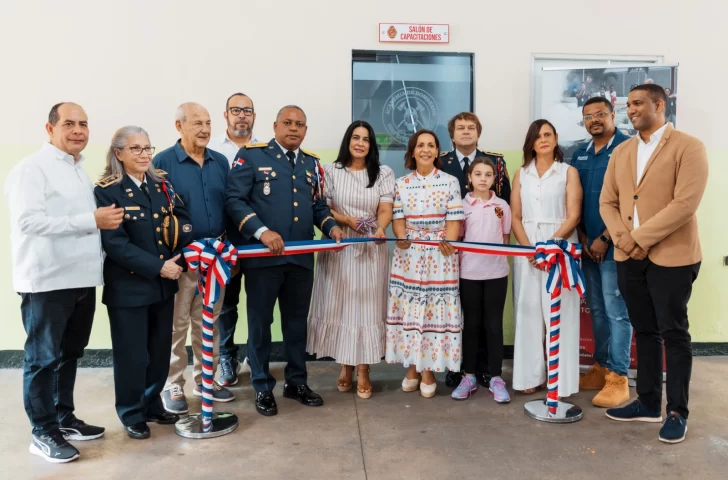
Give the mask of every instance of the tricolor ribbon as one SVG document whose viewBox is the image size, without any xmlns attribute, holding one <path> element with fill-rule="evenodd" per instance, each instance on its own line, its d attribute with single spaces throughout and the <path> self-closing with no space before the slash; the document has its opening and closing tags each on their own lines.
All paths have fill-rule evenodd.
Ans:
<svg viewBox="0 0 728 480">
<path fill-rule="evenodd" d="M 355 226 L 355 230 L 360 233 L 364 233 L 371 234 L 375 233 L 379 227 L 377 223 L 377 219 L 368 217 L 362 217 L 358 219 L 358 220 Z"/>
<path fill-rule="evenodd" d="M 183 249 L 184 257 L 190 271 L 198 271 L 197 294 L 203 295 L 202 318 L 202 425 L 203 432 L 210 432 L 212 428 L 213 404 L 213 381 L 214 373 L 213 369 L 214 331 L 214 304 L 220 299 L 222 287 L 228 283 L 231 277 L 231 270 L 237 262 L 238 257 L 237 250 L 229 242 L 210 238 L 206 238 L 192 243 Z"/>
<path fill-rule="evenodd" d="M 548 386 L 547 404 L 550 416 L 555 415 L 558 407 L 558 386 L 561 292 L 562 287 L 569 290 L 574 289 L 583 297 L 585 293 L 584 275 L 580 267 L 581 246 L 564 240 L 551 240 L 527 246 L 470 242 L 449 242 L 456 250 L 480 254 L 528 257 L 535 257 L 538 266 L 548 271 L 547 290 L 551 295 L 551 316 L 549 325 Z M 245 245 L 235 248 L 227 241 L 223 242 L 213 239 L 204 239 L 192 243 L 183 250 L 190 271 L 199 270 L 198 290 L 203 296 L 203 429 L 208 432 L 211 426 L 213 399 L 212 395 L 213 317 L 213 305 L 219 299 L 221 287 L 229 282 L 231 269 L 239 258 L 268 257 L 273 255 L 268 248 L 261 244 Z M 394 238 L 367 238 L 346 238 L 339 243 L 328 239 L 285 242 L 284 255 L 296 255 L 330 251 L 339 251 L 351 245 L 385 241 L 396 242 Z M 410 240 L 410 243 L 437 247 L 440 242 L 429 240 Z"/>
</svg>

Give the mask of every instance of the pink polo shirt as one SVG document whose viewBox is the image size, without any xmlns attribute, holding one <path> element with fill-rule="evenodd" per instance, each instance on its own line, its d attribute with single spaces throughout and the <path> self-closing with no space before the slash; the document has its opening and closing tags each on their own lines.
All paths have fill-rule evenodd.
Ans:
<svg viewBox="0 0 728 480">
<path fill-rule="evenodd" d="M 491 191 L 491 199 L 484 201 L 475 197 L 469 192 L 463 200 L 465 219 L 461 225 L 461 235 L 464 241 L 503 244 L 503 236 L 511 233 L 511 211 L 509 205 Z M 460 252 L 460 278 L 472 280 L 485 280 L 501 278 L 508 276 L 510 270 L 506 256 L 486 255 L 467 252 Z"/>
</svg>

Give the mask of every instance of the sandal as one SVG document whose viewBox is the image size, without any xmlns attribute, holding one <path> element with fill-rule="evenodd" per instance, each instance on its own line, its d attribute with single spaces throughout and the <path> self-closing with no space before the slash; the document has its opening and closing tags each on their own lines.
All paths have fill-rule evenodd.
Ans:
<svg viewBox="0 0 728 480">
<path fill-rule="evenodd" d="M 353 382 L 352 378 L 353 372 L 353 366 L 342 365 L 342 370 L 340 375 L 337 381 L 337 388 L 339 392 L 347 392 L 351 390 L 353 386 Z"/>
<path fill-rule="evenodd" d="M 366 372 L 367 378 L 369 373 L 369 366 L 363 367 L 357 366 L 357 394 L 360 398 L 367 399 L 371 397 L 372 393 L 372 386 L 370 381 L 368 386 L 359 386 L 359 379 L 361 376 L 361 372 Z"/>
</svg>

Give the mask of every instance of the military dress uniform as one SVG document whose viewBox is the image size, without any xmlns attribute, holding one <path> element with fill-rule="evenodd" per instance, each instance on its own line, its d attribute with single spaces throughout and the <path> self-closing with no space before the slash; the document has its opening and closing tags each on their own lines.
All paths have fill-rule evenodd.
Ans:
<svg viewBox="0 0 728 480">
<path fill-rule="evenodd" d="M 227 229 L 229 238 L 235 245 L 260 244 L 258 238 L 265 227 L 279 234 L 284 242 L 310 240 L 314 238 L 314 225 L 327 235 L 337 226 L 323 196 L 323 172 L 316 156 L 303 150 L 285 152 L 274 139 L 269 142 L 246 145 L 239 151 L 228 179 L 225 203 L 230 224 Z M 247 300 L 248 348 L 252 383 L 257 393 L 272 391 L 276 383 L 268 368 L 271 348 L 271 327 L 275 302 L 279 300 L 283 340 L 287 362 L 284 374 L 287 386 L 304 386 L 307 381 L 306 361 L 307 319 L 312 294 L 314 254 L 299 255 L 243 258 L 242 263 Z"/>
<path fill-rule="evenodd" d="M 494 184 L 491 188 L 498 196 L 510 204 L 511 186 L 504 158 L 502 154 L 493 152 L 486 152 L 479 149 L 476 149 L 474 158 L 483 157 L 490 159 L 496 167 Z M 456 177 L 460 184 L 462 198 L 470 191 L 467 178 L 467 173 L 461 166 L 456 151 L 442 153 L 440 158 L 442 165 L 441 170 Z M 480 340 L 480 348 L 478 352 L 478 371 L 475 372 L 479 383 L 483 386 L 487 387 L 489 383 L 489 377 L 487 363 L 487 349 L 485 337 Z M 448 372 L 446 382 L 448 386 L 454 387 L 458 385 L 460 381 L 460 374 L 456 372 Z M 485 336 L 485 328 L 481 331 Z"/>
<path fill-rule="evenodd" d="M 114 205 L 124 208 L 124 220 L 117 229 L 101 231 L 102 244 L 106 254 L 103 271 L 104 285 L 102 301 L 107 307 L 110 321 L 113 355 L 116 409 L 122 424 L 129 427 L 165 413 L 159 394 L 165 385 L 171 352 L 174 298 L 178 288 L 177 281 L 161 278 L 160 272 L 165 262 L 180 252 L 183 247 L 192 241 L 192 227 L 183 203 L 177 195 L 173 211 L 176 221 L 164 220 L 170 213 L 170 201 L 161 182 L 151 182 L 148 176 L 139 187 L 129 175 L 117 176 L 112 175 L 97 182 L 94 193 L 99 207 Z M 179 265 L 183 265 L 184 260 L 180 258 Z"/>
</svg>

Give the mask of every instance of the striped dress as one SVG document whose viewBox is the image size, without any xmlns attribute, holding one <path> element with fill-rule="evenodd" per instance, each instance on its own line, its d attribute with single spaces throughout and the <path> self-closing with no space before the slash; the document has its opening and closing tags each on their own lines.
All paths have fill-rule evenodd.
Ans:
<svg viewBox="0 0 728 480">
<path fill-rule="evenodd" d="M 390 275 L 388 308 L 386 322 L 386 361 L 390 363 L 401 363 L 408 367 L 414 364 L 418 372 L 429 370 L 438 372 L 447 370 L 459 371 L 461 360 L 461 329 L 462 325 L 459 289 L 459 270 L 458 255 L 442 256 L 438 247 L 412 244 L 408 250 L 395 248 Z M 406 237 L 411 240 L 443 240 L 445 236 L 446 221 L 463 220 L 464 215 L 458 180 L 453 176 L 435 169 L 424 178 L 415 171 L 397 180 L 393 209 L 393 219 L 406 219 Z"/>
<path fill-rule="evenodd" d="M 308 319 L 307 351 L 320 357 L 331 357 L 341 364 L 352 365 L 379 363 L 384 356 L 385 321 L 387 302 L 387 279 L 389 272 L 389 252 L 386 244 L 366 244 L 349 246 L 340 252 L 323 252 L 318 254 L 316 266 L 312 302 Z M 367 170 L 352 171 L 337 164 L 328 164 L 323 167 L 325 172 L 325 195 L 331 208 L 338 213 L 357 218 L 364 217 L 376 220 L 379 202 L 393 203 L 395 177 L 392 169 L 387 166 L 381 166 L 379 177 L 371 188 L 366 188 L 369 181 Z M 344 225 L 345 235 L 350 238 L 371 236 L 369 232 L 359 233 Z"/>
</svg>

